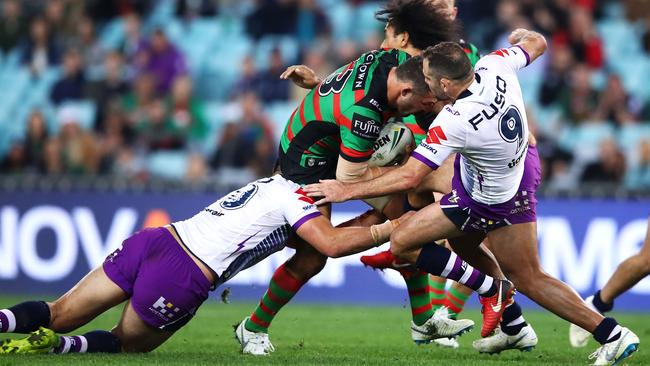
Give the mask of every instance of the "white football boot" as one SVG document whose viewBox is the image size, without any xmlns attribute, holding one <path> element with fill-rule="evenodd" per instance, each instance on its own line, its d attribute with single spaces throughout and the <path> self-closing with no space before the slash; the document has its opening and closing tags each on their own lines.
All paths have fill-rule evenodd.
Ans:
<svg viewBox="0 0 650 366">
<path fill-rule="evenodd" d="M 466 319 L 455 320 L 448 317 L 447 309 L 441 310 L 442 308 L 436 311 L 424 324 L 419 326 L 412 322 L 411 323 L 411 333 L 412 339 L 417 345 L 429 343 L 435 339 L 442 338 L 453 338 L 461 335 L 473 329 L 474 323 L 472 320 Z"/>
<path fill-rule="evenodd" d="M 480 353 L 486 353 L 490 354 L 499 353 L 505 350 L 516 349 L 527 352 L 532 350 L 538 344 L 538 339 L 534 330 L 530 325 L 525 325 L 517 335 L 509 335 L 503 332 L 500 328 L 496 328 L 493 334 L 488 337 L 479 339 L 473 342 L 473 347 Z"/>
<path fill-rule="evenodd" d="M 246 317 L 237 327 L 235 330 L 235 336 L 239 343 L 243 354 L 248 354 L 260 356 L 268 355 L 276 350 L 270 341 L 267 333 L 249 331 L 245 328 L 245 324 L 249 317 Z"/>
<path fill-rule="evenodd" d="M 589 359 L 595 359 L 595 361 L 592 365 L 602 366 L 605 365 L 615 365 L 626 358 L 630 357 L 638 349 L 639 343 L 639 338 L 631 331 L 627 328 L 622 328 L 620 337 L 615 341 L 605 344 L 600 347 L 593 353 L 589 357 Z"/>
<path fill-rule="evenodd" d="M 572 347 L 579 348 L 587 346 L 591 333 L 578 326 L 574 324 L 570 324 L 569 333 L 569 340 Z M 584 300 L 589 308 L 595 311 L 598 311 L 593 305 L 593 296 L 589 296 Z"/>
<path fill-rule="evenodd" d="M 459 343 L 456 336 L 452 338 L 442 338 L 434 339 L 433 342 L 440 347 L 444 348 L 457 349 L 460 347 Z"/>
</svg>

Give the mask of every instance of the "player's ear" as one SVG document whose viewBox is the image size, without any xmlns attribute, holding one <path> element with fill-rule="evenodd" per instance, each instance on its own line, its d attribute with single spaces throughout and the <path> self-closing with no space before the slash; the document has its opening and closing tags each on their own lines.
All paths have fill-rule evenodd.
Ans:
<svg viewBox="0 0 650 366">
<path fill-rule="evenodd" d="M 408 32 L 404 32 L 400 34 L 400 48 L 405 48 L 408 44 L 410 40 L 410 37 Z"/>
<path fill-rule="evenodd" d="M 400 92 L 401 96 L 405 98 L 409 97 L 412 93 L 413 95 L 413 90 L 410 86 L 406 86 L 402 88 Z"/>
</svg>

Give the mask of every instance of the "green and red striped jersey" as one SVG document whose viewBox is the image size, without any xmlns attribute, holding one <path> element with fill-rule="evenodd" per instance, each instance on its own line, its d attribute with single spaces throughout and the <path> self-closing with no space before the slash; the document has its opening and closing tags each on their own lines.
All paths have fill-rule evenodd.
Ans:
<svg viewBox="0 0 650 366">
<path fill-rule="evenodd" d="M 310 167 L 318 163 L 319 159 L 331 159 L 339 155 L 349 161 L 360 162 L 368 160 L 373 152 L 373 145 L 384 123 L 390 116 L 390 110 L 387 99 L 387 78 L 391 68 L 396 67 L 408 59 L 409 54 L 398 50 L 375 50 L 364 54 L 356 60 L 338 69 L 308 93 L 290 117 L 281 138 L 281 149 L 303 167 Z"/>
</svg>

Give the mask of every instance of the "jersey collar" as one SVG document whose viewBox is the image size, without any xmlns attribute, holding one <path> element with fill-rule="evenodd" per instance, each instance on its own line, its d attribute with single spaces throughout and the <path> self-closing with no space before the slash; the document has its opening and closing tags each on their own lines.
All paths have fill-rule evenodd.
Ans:
<svg viewBox="0 0 650 366">
<path fill-rule="evenodd" d="M 468 97 L 474 94 L 479 94 L 482 90 L 483 86 L 481 84 L 481 78 L 479 74 L 475 73 L 475 77 L 473 82 L 470 84 L 468 88 L 461 92 L 457 99 L 458 100 Z"/>
</svg>

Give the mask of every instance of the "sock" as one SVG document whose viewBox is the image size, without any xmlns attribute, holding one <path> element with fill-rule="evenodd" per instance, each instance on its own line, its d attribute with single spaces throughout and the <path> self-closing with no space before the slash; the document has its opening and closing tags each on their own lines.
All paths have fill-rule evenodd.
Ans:
<svg viewBox="0 0 650 366">
<path fill-rule="evenodd" d="M 451 319 L 457 319 L 458 314 L 462 312 L 464 307 L 465 303 L 469 297 L 469 294 L 462 293 L 457 287 L 453 286 L 446 292 L 446 295 L 444 301 L 444 306 L 449 309 L 449 315 Z"/>
<path fill-rule="evenodd" d="M 601 344 L 609 343 L 616 340 L 620 337 L 622 328 L 618 324 L 616 320 L 612 318 L 606 317 L 596 328 L 593 333 L 594 339 Z"/>
<path fill-rule="evenodd" d="M 447 248 L 434 244 L 425 245 L 421 250 L 416 262 L 417 267 L 434 275 L 454 280 L 470 288 L 483 296 L 491 296 L 495 294 L 497 290 L 493 278 L 482 273 L 465 262 L 454 253 Z"/>
<path fill-rule="evenodd" d="M 48 327 L 50 320 L 50 310 L 48 305 L 42 301 L 28 301 L 16 305 L 7 309 L 0 310 L 0 333 L 29 333 L 36 330 L 41 326 Z"/>
<path fill-rule="evenodd" d="M 517 303 L 513 301 L 512 303 L 507 306 L 503 314 L 501 323 L 500 327 L 502 331 L 508 335 L 515 335 L 519 333 L 523 327 L 525 327 L 527 324 L 524 319 L 522 311 L 520 307 Z"/>
<path fill-rule="evenodd" d="M 121 343 L 115 335 L 107 331 L 97 330 L 78 336 L 60 336 L 60 341 L 58 346 L 52 350 L 52 353 L 58 354 L 73 353 L 95 353 L 99 352 L 106 353 L 117 353 L 121 352 Z"/>
<path fill-rule="evenodd" d="M 294 277 L 288 272 L 283 263 L 275 272 L 271 280 L 267 291 L 262 298 L 259 304 L 245 323 L 245 328 L 251 331 L 267 333 L 270 324 L 280 309 L 293 298 L 306 281 L 302 282 Z"/>
<path fill-rule="evenodd" d="M 402 273 L 407 286 L 413 321 L 416 325 L 423 325 L 433 314 L 433 310 L 429 294 L 429 274 L 422 271 L 418 271 L 413 273 Z"/>
<path fill-rule="evenodd" d="M 430 289 L 429 296 L 431 300 L 432 310 L 434 311 L 438 309 L 443 306 L 445 295 L 446 279 L 439 277 L 426 274 L 429 280 L 429 287 Z"/>
<path fill-rule="evenodd" d="M 601 313 L 605 313 L 611 311 L 613 308 L 614 304 L 613 302 L 609 304 L 605 303 L 602 299 L 600 295 L 601 295 L 601 291 L 599 289 L 593 296 L 592 303 L 597 310 Z"/>
</svg>

